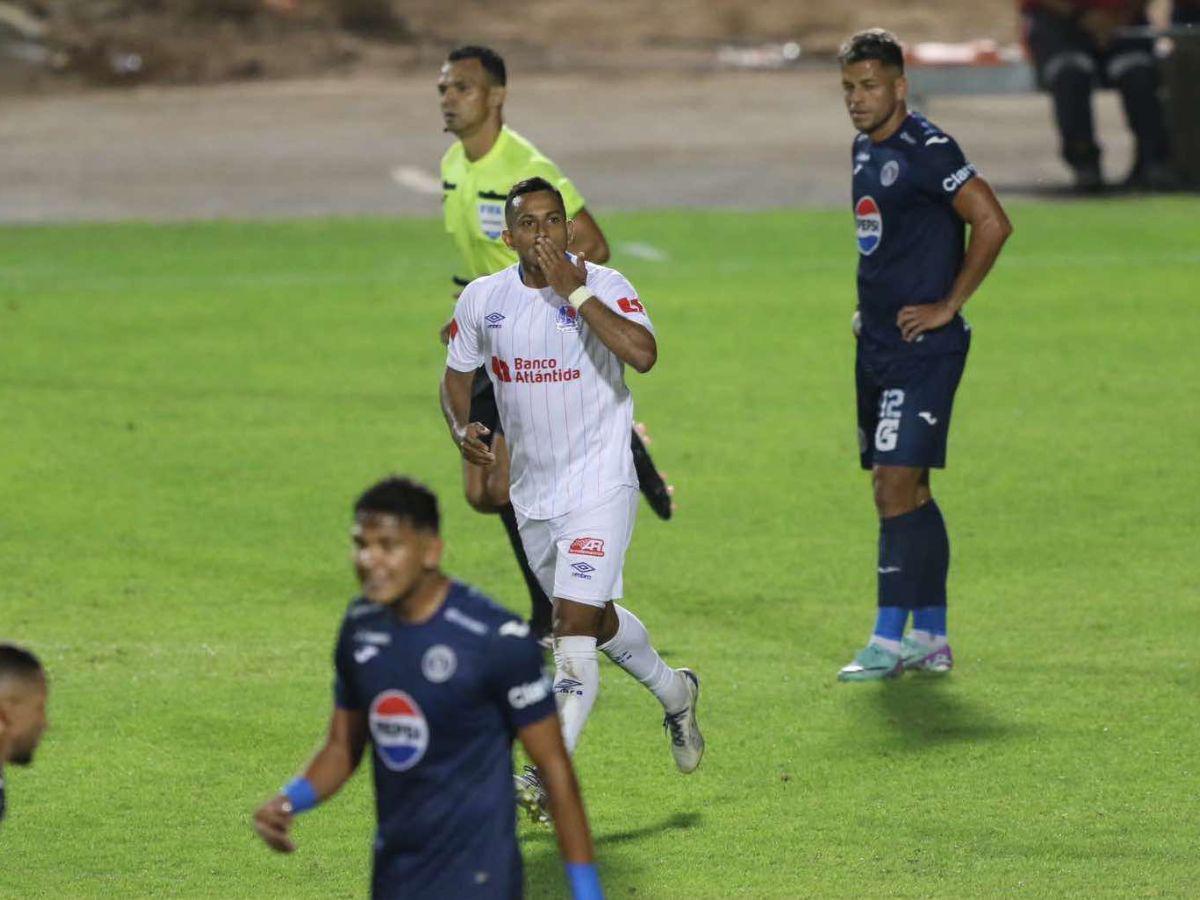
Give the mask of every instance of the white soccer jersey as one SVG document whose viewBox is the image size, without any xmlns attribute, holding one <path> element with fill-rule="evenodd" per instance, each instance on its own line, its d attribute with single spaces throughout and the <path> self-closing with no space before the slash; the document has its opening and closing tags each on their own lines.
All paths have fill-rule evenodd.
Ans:
<svg viewBox="0 0 1200 900">
<path fill-rule="evenodd" d="M 523 285 L 518 264 L 471 282 L 463 291 L 456 305 L 446 366 L 463 373 L 485 365 L 493 385 L 510 454 L 510 499 L 517 511 L 529 519 L 549 519 L 596 501 L 617 486 L 638 484 L 629 441 L 633 418 L 632 396 L 624 380 L 624 364 L 595 336 L 569 303 L 550 288 L 536 289 Z M 629 281 L 614 269 L 587 263 L 587 286 L 608 308 L 654 332 L 651 322 Z"/>
</svg>

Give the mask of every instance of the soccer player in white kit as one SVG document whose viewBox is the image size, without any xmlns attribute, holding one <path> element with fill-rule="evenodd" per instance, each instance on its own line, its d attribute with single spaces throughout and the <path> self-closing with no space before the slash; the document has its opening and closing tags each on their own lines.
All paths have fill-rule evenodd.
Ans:
<svg viewBox="0 0 1200 900">
<path fill-rule="evenodd" d="M 442 406 L 454 442 L 467 462 L 485 466 L 494 463 L 483 424 L 468 422 L 473 371 L 482 365 L 490 373 L 510 449 L 510 495 L 531 567 L 554 604 L 555 690 L 567 748 L 572 754 L 599 690 L 598 649 L 645 685 L 662 704 L 675 762 L 680 772 L 691 773 L 699 764 L 705 747 L 694 713 L 700 684 L 692 670 L 669 668 L 650 644 L 646 628 L 632 612 L 614 602 L 623 596 L 622 569 L 638 506 L 638 484 L 628 437 L 633 419 L 632 397 L 623 377 L 625 364 L 644 374 L 656 363 L 657 349 L 653 326 L 631 283 L 617 271 L 566 253 L 571 229 L 560 193 L 546 180 L 532 177 L 513 186 L 506 199 L 504 240 L 518 255 L 519 263 L 469 283 L 457 301 L 441 391 Z M 528 770 L 523 783 L 527 801 L 540 793 L 535 773 Z"/>
</svg>

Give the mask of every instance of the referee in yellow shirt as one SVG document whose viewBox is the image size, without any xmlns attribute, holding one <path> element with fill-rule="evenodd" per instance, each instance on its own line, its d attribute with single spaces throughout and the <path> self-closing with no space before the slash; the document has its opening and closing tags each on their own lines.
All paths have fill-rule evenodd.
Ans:
<svg viewBox="0 0 1200 900">
<path fill-rule="evenodd" d="M 494 50 L 478 46 L 462 46 L 450 52 L 437 80 L 445 129 L 459 138 L 444 154 L 441 164 L 445 226 L 460 252 L 463 268 L 453 281 L 460 289 L 476 278 L 493 273 L 516 263 L 517 255 L 500 238 L 505 227 L 503 206 L 509 189 L 519 181 L 536 176 L 546 179 L 562 193 L 568 216 L 574 221 L 572 249 L 582 251 L 590 262 L 604 264 L 609 258 L 609 248 L 600 227 L 586 209 L 582 195 L 549 158 L 502 122 L 507 80 L 505 62 Z M 464 461 L 464 486 L 468 503 L 480 513 L 500 513 L 530 592 L 532 604 L 531 626 L 540 639 L 550 632 L 551 606 L 529 566 L 517 530 L 515 515 L 509 500 L 509 458 L 491 384 L 482 367 L 476 374 L 469 420 L 487 425 L 493 437 L 494 465 L 486 469 Z M 671 517 L 671 490 L 657 471 L 636 429 L 630 437 L 640 486 L 654 512 L 665 520 Z M 445 343 L 450 325 L 448 321 L 441 334 Z"/>
</svg>

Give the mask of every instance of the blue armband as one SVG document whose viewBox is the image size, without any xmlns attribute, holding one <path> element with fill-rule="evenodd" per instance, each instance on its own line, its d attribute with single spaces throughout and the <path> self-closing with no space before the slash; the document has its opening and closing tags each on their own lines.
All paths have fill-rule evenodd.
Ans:
<svg viewBox="0 0 1200 900">
<path fill-rule="evenodd" d="M 301 776 L 295 778 L 284 787 L 281 792 L 291 804 L 293 816 L 314 808 L 319 802 L 319 798 L 313 785 L 308 779 Z"/>
<path fill-rule="evenodd" d="M 596 867 L 593 863 L 565 863 L 565 869 L 571 889 L 573 900 L 603 900 L 603 892 Z"/>
</svg>

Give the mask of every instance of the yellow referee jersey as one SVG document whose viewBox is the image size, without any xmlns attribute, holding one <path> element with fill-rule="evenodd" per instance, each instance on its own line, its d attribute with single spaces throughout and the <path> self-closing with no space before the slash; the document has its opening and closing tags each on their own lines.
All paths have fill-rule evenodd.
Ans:
<svg viewBox="0 0 1200 900">
<path fill-rule="evenodd" d="M 573 217 L 586 205 L 583 197 L 552 161 L 543 155 L 527 140 L 504 125 L 495 143 L 488 153 L 474 162 L 468 162 L 461 142 L 456 141 L 443 156 L 441 164 L 445 228 L 452 236 L 463 260 L 464 271 L 458 273 L 462 279 L 469 280 L 496 272 L 516 262 L 517 255 L 502 242 L 501 233 L 505 228 L 503 206 L 509 189 L 519 181 L 536 176 L 544 178 L 562 192 L 568 217 Z"/>
</svg>

